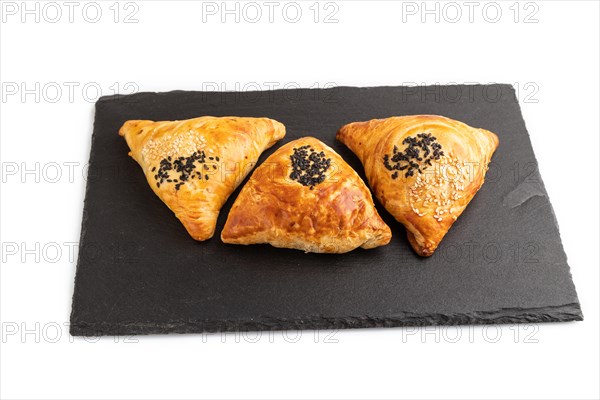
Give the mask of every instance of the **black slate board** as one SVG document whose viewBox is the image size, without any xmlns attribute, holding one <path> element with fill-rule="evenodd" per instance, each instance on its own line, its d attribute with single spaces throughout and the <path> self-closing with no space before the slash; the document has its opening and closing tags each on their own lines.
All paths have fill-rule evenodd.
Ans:
<svg viewBox="0 0 600 400">
<path fill-rule="evenodd" d="M 582 315 L 552 208 L 536 168 L 536 161 L 513 88 L 509 85 L 351 88 L 234 93 L 200 92 L 141 93 L 127 96 L 101 98 L 97 104 L 71 320 L 72 335 L 109 335 L 248 330 L 384 327 L 415 325 L 535 322 L 582 320 Z M 224 245 L 219 236 L 238 188 L 221 211 L 214 239 L 199 243 L 190 238 L 180 223 L 151 191 L 139 166 L 128 156 L 126 143 L 116 132 L 127 119 L 176 120 L 206 115 L 267 116 L 281 121 L 288 128 L 285 139 L 263 154 L 259 163 L 283 143 L 308 135 L 318 137 L 342 155 L 364 178 L 362 167 L 354 155 L 334 138 L 338 128 L 348 122 L 408 114 L 439 114 L 496 132 L 501 144 L 493 159 L 486 182 L 431 258 L 418 258 L 409 247 L 404 229 L 377 203 L 378 209 L 394 233 L 391 244 L 374 250 L 358 250 L 342 255 L 319 255 L 261 245 L 249 246 Z"/>
</svg>

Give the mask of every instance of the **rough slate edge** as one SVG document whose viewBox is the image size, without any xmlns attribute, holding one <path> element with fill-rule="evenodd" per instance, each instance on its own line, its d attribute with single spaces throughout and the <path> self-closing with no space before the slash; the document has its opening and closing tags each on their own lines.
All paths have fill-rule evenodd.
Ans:
<svg viewBox="0 0 600 400">
<path fill-rule="evenodd" d="M 392 317 L 388 316 L 380 318 L 370 316 L 358 317 L 333 317 L 317 316 L 300 319 L 276 319 L 265 317 L 249 320 L 195 321 L 174 321 L 168 324 L 142 323 L 120 324 L 81 324 L 71 325 L 70 333 L 74 336 L 97 336 L 144 335 L 148 334 L 240 332 L 286 330 L 343 329 L 366 328 L 381 328 L 422 326 L 506 324 L 582 321 L 583 317 L 578 302 L 561 306 L 530 309 L 502 309 L 492 312 L 478 312 L 459 314 L 432 314 L 428 315 L 408 313 Z M 515 316 L 517 310 L 519 314 Z"/>
<path fill-rule="evenodd" d="M 407 312 L 394 316 L 377 317 L 371 316 L 332 317 L 324 316 L 309 316 L 293 319 L 276 319 L 269 317 L 261 317 L 248 320 L 194 321 L 196 320 L 174 321 L 167 323 L 145 323 L 134 322 L 127 324 L 82 323 L 70 325 L 70 334 L 74 336 L 89 336 L 150 334 L 222 332 L 309 329 L 338 329 L 423 326 L 450 325 L 535 323 L 583 321 L 583 315 L 578 298 L 578 302 L 557 306 L 524 309 L 506 308 L 493 311 L 478 311 L 467 313 L 445 314 L 419 314 Z M 547 198 L 560 240 L 561 251 L 569 261 L 563 246 L 557 218 L 538 170 L 534 172 L 541 178 L 537 180 L 541 186 L 541 194 L 535 190 L 519 190 L 528 185 L 526 178 L 502 200 L 514 203 L 511 207 L 517 207 L 536 195 L 541 195 Z M 169 92 L 142 92 L 125 96 L 121 95 L 103 96 L 96 103 L 147 94 L 161 95 L 166 94 L 196 92 L 196 91 L 173 90 Z M 80 240 L 80 244 L 85 236 L 86 205 L 90 182 L 88 178 L 86 186 Z M 93 150 L 96 137 L 96 120 L 94 122 L 90 151 L 89 165 L 92 165 L 94 156 Z M 359 87 L 340 86 L 328 89 L 300 89 L 314 91 L 329 91 L 346 88 L 356 89 L 360 88 L 365 89 L 370 87 Z M 509 84 L 498 84 L 510 89 L 515 101 L 518 101 L 514 87 Z M 527 133 L 528 132 L 521 108 L 518 106 L 519 116 Z M 278 89 L 270 92 L 294 91 L 298 89 Z M 377 86 L 381 89 L 398 86 Z M 485 85 L 456 85 L 460 86 L 487 86 Z M 537 166 L 537 158 L 534 150 L 533 155 Z M 70 314 L 73 322 L 74 308 Z M 214 94 L 222 92 L 204 92 L 208 94 Z M 245 93 L 260 93 L 260 90 Z M 77 289 L 76 284 L 72 300 Z M 440 85 L 422 87 L 439 87 Z M 568 272 L 572 279 L 570 267 Z"/>
</svg>

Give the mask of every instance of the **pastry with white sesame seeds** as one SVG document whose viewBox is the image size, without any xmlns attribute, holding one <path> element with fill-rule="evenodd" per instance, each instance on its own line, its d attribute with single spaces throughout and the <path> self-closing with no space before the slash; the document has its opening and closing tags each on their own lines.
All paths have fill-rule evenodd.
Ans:
<svg viewBox="0 0 600 400">
<path fill-rule="evenodd" d="M 488 165 L 499 143 L 498 137 L 493 133 L 484 129 L 473 128 L 459 121 L 436 115 L 414 115 L 351 123 L 344 126 L 337 132 L 337 138 L 354 152 L 363 164 L 366 176 L 375 195 L 393 216 L 406 227 L 408 239 L 414 250 L 421 256 L 431 256 L 452 225 L 464 210 L 483 184 Z"/>
<path fill-rule="evenodd" d="M 232 207 L 221 235 L 223 242 L 243 245 L 265 243 L 282 248 L 289 248 L 318 253 L 344 253 L 359 248 L 369 249 L 388 244 L 391 238 L 391 230 L 377 213 L 370 191 L 356 172 L 332 149 L 317 139 L 310 137 L 304 137 L 282 146 L 257 168 L 241 191 Z"/>
<path fill-rule="evenodd" d="M 129 154 L 142 168 L 147 180 L 155 194 L 172 210 L 191 236 L 198 241 L 207 240 L 213 236 L 220 209 L 234 190 L 253 168 L 262 152 L 274 144 L 285 136 L 285 128 L 283 124 L 269 118 L 217 117 L 206 116 L 182 121 L 167 121 L 131 120 L 124 123 L 118 133 L 125 138 L 130 150 Z"/>
</svg>

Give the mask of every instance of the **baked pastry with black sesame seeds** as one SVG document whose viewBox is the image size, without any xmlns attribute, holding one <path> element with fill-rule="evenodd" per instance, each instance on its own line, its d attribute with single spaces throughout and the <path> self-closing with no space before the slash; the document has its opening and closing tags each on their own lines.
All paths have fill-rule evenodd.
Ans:
<svg viewBox="0 0 600 400">
<path fill-rule="evenodd" d="M 219 212 L 226 200 L 252 169 L 263 151 L 285 136 L 285 128 L 283 124 L 267 118 L 217 117 L 206 116 L 182 121 L 165 121 L 133 120 L 125 122 L 118 134 L 124 137 L 130 149 L 129 155 L 135 159 L 142 168 L 150 186 L 155 193 L 175 214 L 193 238 L 200 241 L 209 239 L 213 236 Z"/>
<path fill-rule="evenodd" d="M 391 238 L 391 230 L 378 215 L 370 192 L 358 174 L 333 150 L 315 138 L 306 137 L 291 142 L 281 147 L 256 169 L 234 202 L 221 235 L 223 242 L 234 244 L 250 244 L 267 243 L 276 247 L 298 249 L 306 252 L 325 253 L 344 253 L 360 247 L 369 249 L 388 244 Z"/>
<path fill-rule="evenodd" d="M 383 205 L 407 230 L 408 239 L 414 250 L 421 256 L 431 256 L 443 238 L 483 184 L 488 165 L 499 143 L 498 136 L 486 130 L 473 128 L 461 122 L 440 116 L 430 115 L 414 115 L 351 123 L 342 127 L 337 134 L 337 139 L 349 147 L 358 157 L 362 163 L 370 186 Z"/>
</svg>

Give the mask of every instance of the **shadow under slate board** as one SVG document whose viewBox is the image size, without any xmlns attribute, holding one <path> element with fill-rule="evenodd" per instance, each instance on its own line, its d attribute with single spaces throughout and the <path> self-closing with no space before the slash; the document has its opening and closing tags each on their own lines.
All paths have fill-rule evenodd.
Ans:
<svg viewBox="0 0 600 400">
<path fill-rule="evenodd" d="M 453 86 L 307 89 L 260 92 L 194 92 L 144 93 L 115 97 L 103 97 L 97 102 L 71 319 L 72 335 L 117 335 L 255 330 L 326 329 L 452 324 L 476 324 L 565 321 L 582 320 L 582 314 L 551 205 L 536 167 L 536 160 L 513 88 L 508 85 Z M 364 178 L 363 168 L 355 156 L 335 138 L 336 130 L 348 122 L 412 114 L 439 114 L 497 133 L 501 143 L 492 160 L 486 182 L 430 259 L 415 255 L 407 242 L 405 230 L 375 201 L 380 213 L 394 234 L 390 245 L 370 250 L 359 249 L 343 255 L 311 254 L 263 245 L 241 246 L 223 244 L 219 237 L 231 206 L 244 183 L 232 194 L 220 214 L 214 238 L 199 243 L 190 238 L 181 224 L 151 190 L 138 164 L 127 155 L 129 149 L 117 130 L 128 119 L 181 120 L 205 115 L 269 117 L 284 123 L 288 135 L 261 156 L 259 163 L 284 143 L 311 134 L 334 148 Z"/>
</svg>

